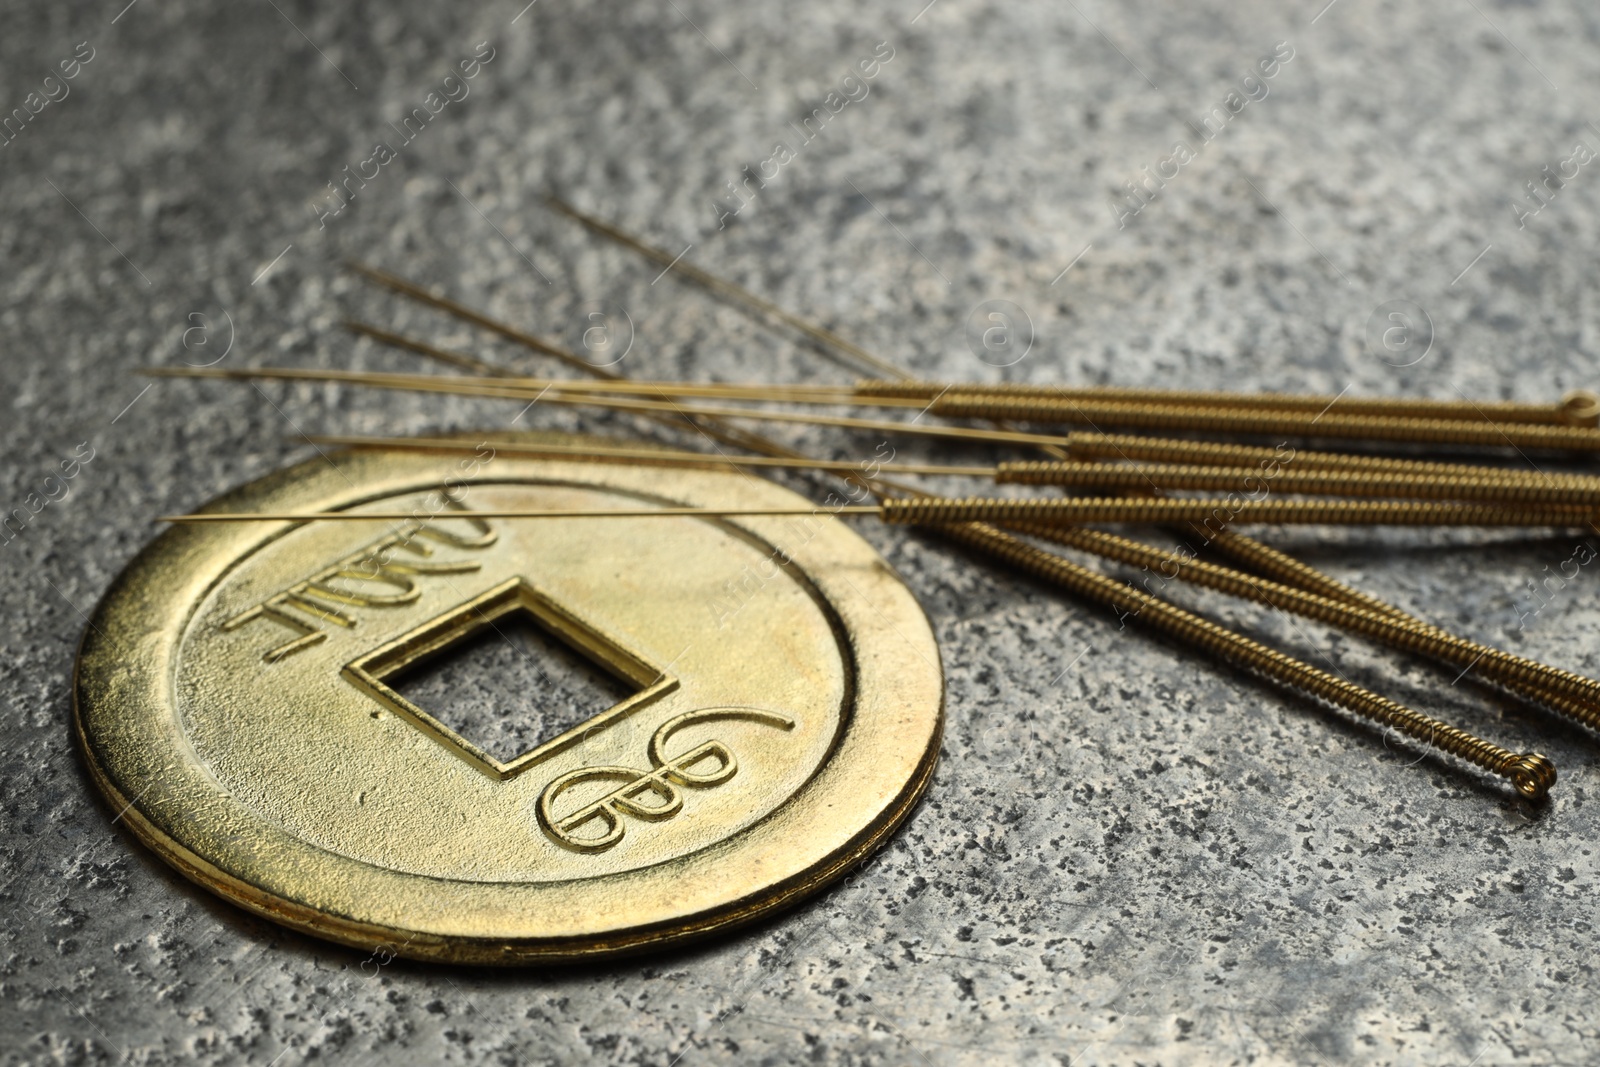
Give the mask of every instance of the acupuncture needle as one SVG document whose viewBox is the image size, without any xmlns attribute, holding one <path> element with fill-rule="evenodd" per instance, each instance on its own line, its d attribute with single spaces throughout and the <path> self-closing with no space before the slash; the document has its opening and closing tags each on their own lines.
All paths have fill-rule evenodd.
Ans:
<svg viewBox="0 0 1600 1067">
<path fill-rule="evenodd" d="M 496 380 L 425 374 L 404 374 L 269 367 L 243 369 L 169 368 L 145 368 L 140 373 L 155 376 L 246 380 L 250 379 L 334 382 L 406 391 L 436 392 L 491 398 L 532 401 L 552 405 L 578 406 L 655 415 L 706 416 L 721 419 L 742 419 L 867 430 L 951 440 L 1042 446 L 1070 447 L 1069 436 L 939 425 L 822 414 L 737 407 L 681 404 L 675 402 L 568 394 L 548 389 L 535 390 Z M 1520 427 L 1508 423 L 1497 430 L 1593 436 L 1593 446 L 1600 450 L 1600 430 L 1547 426 Z M 1484 427 L 1456 424 L 1475 434 Z"/>
<path fill-rule="evenodd" d="M 1037 461 L 1002 462 L 993 466 L 887 463 L 730 456 L 661 449 L 495 444 L 506 455 L 613 458 L 669 465 L 704 463 L 732 466 L 830 471 L 870 477 L 875 473 L 989 478 L 998 484 L 1025 484 L 1087 489 L 1150 488 L 1185 490 L 1254 489 L 1299 494 L 1441 499 L 1565 506 L 1600 506 L 1600 478 L 1567 485 L 1505 483 L 1476 473 L 1493 468 L 1478 468 L 1451 476 L 1328 471 L 1293 472 L 1283 469 L 1271 474 L 1232 467 L 1194 467 L 1172 464 L 1102 464 Z M 462 452 L 474 448 L 449 439 L 333 435 L 307 435 L 312 444 L 384 450 Z M 1293 467 L 1293 461 L 1284 460 L 1281 468 Z"/>
<path fill-rule="evenodd" d="M 1316 421 L 1337 406 L 1339 415 L 1388 420 L 1380 425 L 1394 427 L 1396 418 L 1483 423 L 1521 423 L 1593 427 L 1600 400 L 1587 390 L 1570 391 L 1560 403 L 1331 396 L 1273 393 L 1257 394 L 1109 386 L 1012 385 L 954 381 L 942 382 L 863 380 L 851 385 L 701 382 L 610 378 L 587 380 L 516 377 L 505 379 L 523 387 L 658 397 L 672 396 L 799 403 L 913 408 L 958 416 L 957 409 L 1000 403 L 1018 405 L 1019 416 L 1033 420 L 1030 412 L 1043 411 L 1044 421 L 1082 421 L 1081 416 L 1063 417 L 1075 405 L 1104 403 L 1123 406 L 1106 409 L 1119 414 L 1130 404 L 1152 408 L 1199 408 L 1216 411 L 1311 414 Z M 476 358 L 362 322 L 348 320 L 344 326 L 356 333 L 469 370 L 482 364 Z M 564 357 L 578 357 L 541 341 L 540 351 L 560 351 Z"/>
<path fill-rule="evenodd" d="M 675 273 L 707 289 L 794 328 L 825 347 L 845 354 L 855 361 L 892 374 L 894 381 L 865 380 L 844 388 L 853 394 L 910 397 L 926 401 L 950 391 L 1062 399 L 1117 398 L 1147 403 L 1229 404 L 1239 402 L 1239 395 L 1225 392 L 1095 386 L 1020 385 L 1000 384 L 967 386 L 914 380 L 894 365 L 837 334 L 790 312 L 775 303 L 652 246 L 604 220 L 588 214 L 555 196 L 545 198 L 550 207 L 597 233 L 663 266 L 671 266 Z M 1250 395 L 1238 406 L 1324 411 L 1336 401 L 1351 414 L 1400 415 L 1480 421 L 1512 421 L 1595 424 L 1600 421 L 1600 398 L 1585 390 L 1574 390 L 1558 405 L 1393 398 L 1359 398 L 1271 393 Z"/>
<path fill-rule="evenodd" d="M 625 392 L 809 405 L 911 408 L 940 417 L 1057 424 L 1319 438 L 1353 438 L 1375 441 L 1600 452 L 1600 430 L 1595 427 L 1292 410 L 1240 408 L 1102 400 L 994 396 L 962 391 L 957 384 L 930 399 L 864 396 L 771 386 L 726 386 L 692 383 L 632 384 L 628 386 L 571 380 L 457 375 L 454 383 L 467 395 L 514 395 L 570 404 L 582 402 L 613 407 L 659 401 L 625 401 L 593 394 Z M 394 388 L 406 388 L 399 382 L 438 375 L 384 375 Z M 746 417 L 741 409 L 723 409 L 716 417 Z M 411 383 L 414 388 L 437 389 L 438 383 Z M 571 399 L 558 399 L 560 393 L 575 394 Z"/>
<path fill-rule="evenodd" d="M 1222 521 L 1229 525 L 1270 524 L 1526 527 L 1585 528 L 1596 524 L 1595 509 L 1561 508 L 1515 508 L 1427 501 L 1241 500 L 1156 497 L 1072 498 L 951 498 L 924 496 L 912 498 L 886 497 L 877 505 L 741 508 L 685 506 L 611 509 L 502 509 L 473 513 L 483 518 L 560 519 L 775 516 L 827 513 L 876 516 L 891 525 L 941 525 L 966 522 L 1028 522 L 1082 524 L 1126 523 L 1131 524 Z M 312 511 L 308 512 L 214 512 L 164 516 L 153 521 L 180 523 L 211 523 L 249 521 L 388 521 L 417 518 L 405 512 Z"/>
</svg>

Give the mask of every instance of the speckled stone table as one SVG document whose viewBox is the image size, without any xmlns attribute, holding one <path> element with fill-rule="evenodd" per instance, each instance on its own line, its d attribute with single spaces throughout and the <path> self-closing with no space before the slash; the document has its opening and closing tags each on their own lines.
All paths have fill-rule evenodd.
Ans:
<svg viewBox="0 0 1600 1067">
<path fill-rule="evenodd" d="M 1181 599 L 1359 681 L 1558 762 L 1563 777 L 1543 809 L 1518 804 L 1504 790 L 924 538 L 863 526 L 927 607 L 948 665 L 950 726 L 931 795 L 869 867 L 801 908 L 701 948 L 601 966 L 486 973 L 379 959 L 280 931 L 194 889 L 133 843 L 93 793 L 68 739 L 70 669 L 86 612 L 153 530 L 149 522 L 307 454 L 295 431 L 410 432 L 506 423 L 506 405 L 317 387 L 142 380 L 134 367 L 176 362 L 416 369 L 420 363 L 340 330 L 355 315 L 538 370 L 512 347 L 361 284 L 339 266 L 353 257 L 402 271 L 523 326 L 577 345 L 596 312 L 632 331 L 623 370 L 649 375 L 844 381 L 854 372 L 547 210 L 551 190 L 926 375 L 1538 400 L 1596 382 L 1600 16 L 1591 5 L 1545 0 L 1213 2 L 597 3 L 368 3 L 20 0 L 0 12 L 0 347 L 4 507 L 28 518 L 0 544 L 0 705 L 7 740 L 0 797 L 0 1063 L 919 1064 L 1580 1064 L 1595 1060 L 1595 740 L 1494 700 L 1465 680 L 1320 628 L 1202 596 Z M 1332 572 L 1470 636 L 1589 674 L 1599 673 L 1600 583 L 1574 537 L 1306 530 L 1265 534 Z M 641 434 L 692 445 L 648 423 L 534 411 L 523 424 Z M 784 441 L 846 457 L 873 450 L 875 438 L 783 430 Z M 992 300 L 1013 305 L 1010 347 L 979 344 Z M 897 441 L 902 457 L 965 454 Z"/>
</svg>

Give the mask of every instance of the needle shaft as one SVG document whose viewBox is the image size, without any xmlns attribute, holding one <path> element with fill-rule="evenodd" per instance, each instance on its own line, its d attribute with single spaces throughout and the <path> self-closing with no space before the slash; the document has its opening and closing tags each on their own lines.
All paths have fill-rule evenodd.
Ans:
<svg viewBox="0 0 1600 1067">
<path fill-rule="evenodd" d="M 789 312 L 770 301 L 683 261 L 683 254 L 675 255 L 648 245 L 618 228 L 585 213 L 555 197 L 546 199 L 553 208 L 592 230 L 664 266 L 670 267 L 672 271 L 718 294 L 783 323 L 809 337 L 830 354 L 843 354 L 857 364 L 896 378 L 909 378 L 902 370 L 836 334 Z"/>
<path fill-rule="evenodd" d="M 475 510 L 460 513 L 475 519 L 580 519 L 690 517 L 702 518 L 858 514 L 880 515 L 881 508 L 870 505 L 837 507 L 817 505 L 806 507 L 767 507 L 724 509 L 674 506 L 647 508 L 591 509 L 517 509 Z M 179 524 L 211 524 L 237 522 L 277 521 L 300 522 L 327 521 L 382 522 L 407 521 L 425 523 L 428 517 L 402 511 L 351 512 L 347 511 L 308 511 L 304 512 L 208 512 L 158 517 L 155 521 Z"/>
<path fill-rule="evenodd" d="M 584 406 L 654 415 L 702 416 L 817 425 L 963 441 L 1004 443 L 1037 446 L 1070 444 L 1066 437 L 1009 431 L 943 426 L 925 426 L 907 422 L 734 407 L 680 404 L 668 401 L 566 395 L 550 389 L 533 389 L 513 384 L 514 380 L 464 379 L 453 376 L 418 374 L 398 374 L 268 367 L 234 370 L 193 368 L 147 368 L 143 373 L 156 376 L 222 379 L 258 379 L 335 382 L 406 391 L 437 392 L 575 406 Z"/>
<path fill-rule="evenodd" d="M 870 478 L 880 474 L 965 476 L 993 478 L 998 470 L 994 467 L 927 464 L 881 463 L 871 461 L 793 459 L 777 457 L 714 454 L 661 448 L 634 448 L 591 445 L 573 446 L 531 444 L 518 442 L 504 443 L 490 436 L 489 442 L 499 455 L 576 459 L 614 459 L 666 465 L 707 465 L 779 469 L 818 470 Z M 377 437 L 354 435 L 307 435 L 304 440 L 316 444 L 367 449 L 457 453 L 474 451 L 478 446 L 446 438 L 405 437 Z"/>
</svg>

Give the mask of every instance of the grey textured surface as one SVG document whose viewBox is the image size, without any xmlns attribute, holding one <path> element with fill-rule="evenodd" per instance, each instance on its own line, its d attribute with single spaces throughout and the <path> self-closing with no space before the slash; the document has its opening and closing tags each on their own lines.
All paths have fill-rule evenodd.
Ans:
<svg viewBox="0 0 1600 1067">
<path fill-rule="evenodd" d="M 388 962 L 282 932 L 194 889 L 131 842 L 95 797 L 68 744 L 69 675 L 83 615 L 166 512 L 191 506 L 298 455 L 292 430 L 411 431 L 505 423 L 505 405 L 316 389 L 143 382 L 128 373 L 145 362 L 249 361 L 413 369 L 415 360 L 349 339 L 337 326 L 351 312 L 510 360 L 519 355 L 439 316 L 361 287 L 337 267 L 349 255 L 404 271 L 507 318 L 576 344 L 594 308 L 624 308 L 635 329 L 629 373 L 837 381 L 846 371 L 543 209 L 548 188 L 928 374 L 997 377 L 963 337 L 980 301 L 1010 300 L 1031 319 L 1034 343 L 1011 377 L 1537 399 L 1595 381 L 1600 174 L 1586 165 L 1533 217 L 1523 185 L 1600 139 L 1594 107 L 1600 18 L 1590 4 L 1533 0 L 1054 3 L 738 4 L 368 3 L 18 2 L 0 16 L 0 114 L 9 114 L 83 40 L 95 58 L 0 151 L 5 509 L 20 506 L 85 441 L 95 457 L 0 552 L 0 711 L 4 716 L 0 1061 L 11 1063 L 508 1063 L 1586 1063 L 1596 1058 L 1594 741 L 1346 637 L 1202 598 L 1185 598 L 1397 696 L 1557 761 L 1564 777 L 1542 811 L 1389 740 L 1118 627 L 1113 619 L 900 532 L 866 528 L 928 607 L 949 665 L 949 733 L 931 796 L 873 865 L 800 909 L 696 950 L 595 967 L 488 973 Z M 1301 532 L 1275 537 L 1334 572 L 1467 634 L 1594 675 L 1600 597 L 1592 567 L 1536 602 L 1528 587 L 1574 555 L 1573 539 Z M 483 40 L 495 57 L 324 229 L 315 205 Z M 1295 55 L 1138 214 L 1111 207 L 1123 184 L 1162 162 L 1280 41 Z M 1425 307 L 1437 336 L 1420 362 L 1367 345 L 1374 309 L 1399 299 Z M 882 41 L 894 57 L 810 144 L 793 129 Z M 724 230 L 715 203 L 780 140 L 795 156 Z M 875 440 L 793 432 L 784 439 L 844 456 L 871 453 Z M 536 425 L 577 426 L 569 415 L 535 412 Z M 584 426 L 657 433 L 603 418 Z"/>
<path fill-rule="evenodd" d="M 529 614 L 516 613 L 497 622 L 496 629 L 480 631 L 430 659 L 386 680 L 399 694 L 498 759 L 508 762 L 635 694 L 641 688 L 616 677 L 551 635 Z"/>
</svg>

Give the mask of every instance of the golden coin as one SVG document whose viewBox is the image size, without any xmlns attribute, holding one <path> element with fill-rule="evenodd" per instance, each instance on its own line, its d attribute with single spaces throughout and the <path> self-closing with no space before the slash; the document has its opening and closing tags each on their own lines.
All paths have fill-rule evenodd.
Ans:
<svg viewBox="0 0 1600 1067">
<path fill-rule="evenodd" d="M 867 543 L 821 507 L 814 516 L 717 519 L 674 517 L 527 520 L 475 517 L 506 508 L 805 507 L 805 500 L 768 481 L 736 471 L 500 456 L 503 434 L 459 455 L 363 450 L 303 463 L 225 495 L 208 511 L 404 511 L 416 521 L 247 522 L 174 527 L 159 535 L 112 585 L 86 632 L 76 675 L 76 726 L 87 763 L 118 819 L 191 880 L 268 918 L 335 941 L 426 959 L 499 963 L 603 956 L 697 937 L 750 920 L 816 891 L 863 859 L 902 821 L 930 779 L 942 726 L 943 673 L 928 622 L 906 587 Z"/>
</svg>

